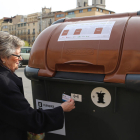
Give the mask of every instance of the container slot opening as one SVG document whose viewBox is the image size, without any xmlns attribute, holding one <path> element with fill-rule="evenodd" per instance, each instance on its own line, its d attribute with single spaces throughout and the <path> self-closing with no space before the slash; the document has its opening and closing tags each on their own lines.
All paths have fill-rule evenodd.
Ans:
<svg viewBox="0 0 140 140">
<path fill-rule="evenodd" d="M 67 79 L 79 80 L 90 81 L 103 82 L 104 80 L 105 75 L 103 74 L 95 74 L 87 73 L 83 73 L 69 72 L 57 71 L 55 74 L 54 78 L 58 78 Z"/>
<path fill-rule="evenodd" d="M 83 64 L 79 63 L 79 64 L 74 63 L 76 64 L 72 63 L 74 64 L 57 64 L 56 67 L 56 71 L 60 71 L 73 72 L 88 73 L 103 74 L 104 74 L 105 70 L 104 71 L 104 66 L 96 65 L 87 64 Z"/>
</svg>

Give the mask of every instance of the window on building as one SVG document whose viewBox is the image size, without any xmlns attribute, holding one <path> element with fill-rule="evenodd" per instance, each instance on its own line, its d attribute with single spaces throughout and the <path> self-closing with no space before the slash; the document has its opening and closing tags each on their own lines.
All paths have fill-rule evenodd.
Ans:
<svg viewBox="0 0 140 140">
<path fill-rule="evenodd" d="M 78 2 L 78 7 L 80 7 L 80 2 Z"/>
<path fill-rule="evenodd" d="M 88 12 L 91 11 L 93 10 L 90 8 L 88 8 Z"/>
<path fill-rule="evenodd" d="M 84 2 L 84 8 L 86 6 L 86 2 Z"/>
<path fill-rule="evenodd" d="M 28 34 L 30 34 L 30 29 L 28 29 Z"/>
<path fill-rule="evenodd" d="M 102 8 L 100 11 L 101 12 L 103 12 Z"/>
<path fill-rule="evenodd" d="M 18 27 L 20 27 L 20 24 L 18 24 Z"/>
<path fill-rule="evenodd" d="M 108 13 L 111 14 L 111 12 Z"/>
<path fill-rule="evenodd" d="M 100 0 L 100 3 L 103 4 L 103 2 L 104 1 Z"/>
<path fill-rule="evenodd" d="M 70 12 L 68 12 L 68 15 L 70 15 L 74 14 L 74 11 Z"/>
<path fill-rule="evenodd" d="M 79 10 L 79 13 L 83 13 L 83 10 Z"/>
<path fill-rule="evenodd" d="M 22 22 L 24 22 L 24 19 L 19 20 Z"/>
<path fill-rule="evenodd" d="M 26 23 L 24 23 L 24 26 L 26 26 Z"/>
<path fill-rule="evenodd" d="M 57 15 L 55 16 L 57 17 L 64 17 L 64 14 L 59 14 Z"/>
<path fill-rule="evenodd" d="M 32 24 L 35 25 L 35 23 Z"/>
<path fill-rule="evenodd" d="M 3 26 L 3 29 L 7 29 L 9 27 L 7 26 Z"/>
<path fill-rule="evenodd" d="M 26 29 L 24 29 L 24 34 L 26 34 Z"/>
<path fill-rule="evenodd" d="M 33 43 L 35 40 L 35 36 L 33 36 L 33 41 L 32 39 Z"/>
<path fill-rule="evenodd" d="M 33 29 L 33 34 L 35 34 L 35 29 Z"/>
<path fill-rule="evenodd" d="M 21 27 L 23 27 L 23 23 L 21 23 Z"/>
</svg>

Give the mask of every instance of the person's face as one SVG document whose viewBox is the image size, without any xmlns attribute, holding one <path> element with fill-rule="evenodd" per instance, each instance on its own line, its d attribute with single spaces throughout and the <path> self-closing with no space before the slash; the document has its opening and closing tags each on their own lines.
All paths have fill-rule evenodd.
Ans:
<svg viewBox="0 0 140 140">
<path fill-rule="evenodd" d="M 22 60 L 22 57 L 13 56 L 16 55 L 20 55 L 20 53 L 21 49 L 19 48 L 17 49 L 16 50 L 13 54 L 12 56 L 11 54 L 11 56 L 7 58 L 8 57 L 4 58 L 1 58 L 1 59 L 4 63 L 2 64 L 9 68 L 12 72 L 16 72 L 14 71 L 18 69 L 18 67 L 19 61 Z"/>
</svg>

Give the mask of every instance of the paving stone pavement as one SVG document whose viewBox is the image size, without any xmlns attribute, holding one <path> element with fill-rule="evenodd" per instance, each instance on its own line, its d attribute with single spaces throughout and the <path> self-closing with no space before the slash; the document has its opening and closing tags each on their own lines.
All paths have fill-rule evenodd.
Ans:
<svg viewBox="0 0 140 140">
<path fill-rule="evenodd" d="M 31 106 L 32 108 L 33 106 L 32 93 L 31 80 L 27 79 L 25 75 L 24 76 L 24 72 L 25 66 L 23 66 L 23 67 L 18 69 L 18 70 L 15 71 L 15 73 L 17 76 L 22 78 L 23 85 L 25 98 L 26 98 Z"/>
</svg>

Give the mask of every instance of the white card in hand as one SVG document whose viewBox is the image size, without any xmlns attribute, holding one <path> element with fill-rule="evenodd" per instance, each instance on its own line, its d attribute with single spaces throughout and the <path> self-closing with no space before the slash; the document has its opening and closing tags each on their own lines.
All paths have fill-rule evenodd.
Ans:
<svg viewBox="0 0 140 140">
<path fill-rule="evenodd" d="M 71 99 L 71 96 L 64 94 L 62 94 L 62 99 L 63 101 L 67 101 Z"/>
</svg>

